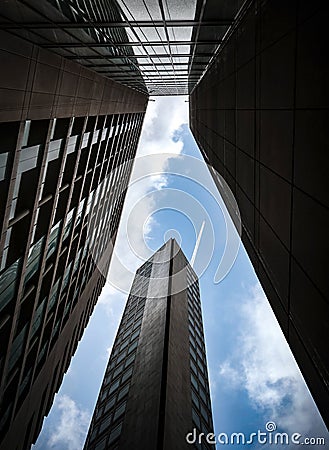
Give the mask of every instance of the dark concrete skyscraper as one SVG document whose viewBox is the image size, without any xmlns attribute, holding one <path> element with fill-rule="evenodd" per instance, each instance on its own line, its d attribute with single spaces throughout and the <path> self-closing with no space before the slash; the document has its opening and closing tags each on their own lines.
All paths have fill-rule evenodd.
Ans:
<svg viewBox="0 0 329 450">
<path fill-rule="evenodd" d="M 242 220 L 242 239 L 271 305 L 324 420 L 329 426 L 329 364 L 327 343 L 329 334 L 328 232 L 329 226 L 329 195 L 328 178 L 329 160 L 328 143 L 329 139 L 328 114 L 329 103 L 327 34 L 326 30 L 329 19 L 328 2 L 280 1 L 247 1 L 202 80 L 190 95 L 190 126 L 207 162 L 215 167 L 225 179 L 236 197 Z M 211 2 L 207 2 L 204 14 L 212 14 L 209 9 Z"/>
<path fill-rule="evenodd" d="M 213 429 L 199 288 L 198 279 L 175 240 L 171 239 L 137 270 L 136 274 L 114 344 L 99 395 L 84 449 L 87 450 L 101 450 L 106 449 L 181 450 L 193 448 L 186 442 L 186 435 L 195 428 L 201 433 L 212 433 Z M 213 446 L 203 442 L 194 448 L 213 449 Z"/>
<path fill-rule="evenodd" d="M 0 450 L 27 449 L 37 437 L 44 417 L 48 412 L 103 286 L 109 265 L 129 179 L 146 108 L 147 96 L 104 77 L 9 33 L 1 32 L 1 65 L 7 69 L 1 71 L 0 132 L 0 341 Z"/>
</svg>

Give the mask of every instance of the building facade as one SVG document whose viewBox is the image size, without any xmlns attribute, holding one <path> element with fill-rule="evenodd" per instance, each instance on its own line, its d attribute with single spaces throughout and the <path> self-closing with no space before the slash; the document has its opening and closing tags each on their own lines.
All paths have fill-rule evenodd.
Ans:
<svg viewBox="0 0 329 450">
<path fill-rule="evenodd" d="M 150 450 L 214 449 L 214 446 L 204 441 L 193 446 L 186 441 L 186 435 L 194 429 L 206 435 L 213 432 L 212 418 L 198 279 L 175 240 L 171 239 L 137 270 L 112 350 L 91 423 L 84 449 L 89 450 L 113 449 L 127 450 L 132 448 Z"/>
<path fill-rule="evenodd" d="M 328 236 L 329 216 L 328 176 L 329 158 L 328 149 L 328 64 L 325 29 L 329 18 L 327 1 L 310 5 L 306 2 L 248 1 L 221 47 L 214 61 L 190 96 L 190 126 L 207 163 L 211 165 L 224 177 L 235 196 L 240 210 L 242 222 L 242 240 L 269 301 L 325 422 L 329 426 L 329 362 L 326 342 L 329 334 Z"/>
<path fill-rule="evenodd" d="M 83 242 L 84 234 L 71 235 L 75 222 L 80 226 L 91 195 L 121 161 L 133 156 L 148 95 L 169 95 L 190 94 L 190 126 L 205 158 L 226 180 L 237 200 L 241 212 L 244 244 L 273 309 L 324 420 L 329 424 L 329 367 L 326 345 L 329 328 L 327 238 L 329 215 L 327 176 L 328 160 L 328 67 L 325 30 L 328 20 L 328 2 L 307 3 L 302 0 L 287 2 L 272 0 L 199 0 L 167 2 L 156 0 L 148 2 L 122 1 L 11 0 L 0 5 L 0 56 L 4 69 L 0 73 L 0 214 L 1 218 L 0 325 L 1 350 L 0 361 L 0 438 L 11 430 L 39 429 L 41 418 L 52 402 L 37 400 L 48 407 L 32 418 L 24 409 L 26 393 L 35 384 L 36 368 L 31 373 L 27 356 L 37 357 L 44 343 L 48 360 L 50 344 L 42 336 L 56 324 L 64 337 L 63 324 L 57 324 L 61 312 L 55 300 L 56 313 L 52 319 L 41 312 L 41 335 L 33 335 L 33 319 L 45 290 L 52 290 L 59 274 L 63 276 L 79 242 Z M 57 358 L 63 360 L 54 379 L 59 380 L 75 345 L 69 345 L 67 355 L 64 344 L 58 344 Z M 70 330 L 64 342 L 76 342 L 82 331 L 73 334 L 76 324 L 65 327 Z M 43 380 L 52 378 L 58 362 L 50 362 Z M 119 218 L 111 209 L 116 220 L 108 226 L 113 239 Z M 123 203 L 112 198 L 114 209 L 119 212 Z M 100 255 L 103 249 L 92 246 L 92 255 Z M 44 398 L 52 398 L 53 392 L 49 385 Z M 122 190 L 128 177 L 129 167 L 123 178 Z M 32 427 L 22 426 L 27 416 Z M 51 244 L 49 266 L 46 249 Z M 82 316 L 77 316 L 74 323 L 81 323 Z M 20 409 L 21 417 L 13 426 Z M 43 271 L 48 281 L 42 281 Z"/>
<path fill-rule="evenodd" d="M 201 0 L 182 0 L 170 1 L 154 0 L 137 2 L 133 0 L 85 0 L 44 0 L 41 5 L 39 0 L 12 0 L 1 5 L 0 16 L 2 28 L 8 31 L 70 60 L 75 61 L 84 66 L 134 89 L 150 95 L 187 95 L 199 80 L 231 25 L 243 0 L 209 0 L 205 2 Z M 203 8 L 207 2 L 207 9 Z"/>
<path fill-rule="evenodd" d="M 27 449 L 37 439 L 44 417 L 48 412 L 105 282 L 147 103 L 147 96 L 117 83 L 9 33 L 1 31 L 1 63 L 7 67 L 1 74 L 0 127 L 0 231 L 0 450 Z"/>
</svg>

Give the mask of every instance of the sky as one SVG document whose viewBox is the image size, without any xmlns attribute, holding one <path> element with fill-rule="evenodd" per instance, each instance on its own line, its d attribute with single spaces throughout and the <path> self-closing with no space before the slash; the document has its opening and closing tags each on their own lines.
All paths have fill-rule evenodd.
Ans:
<svg viewBox="0 0 329 450">
<path fill-rule="evenodd" d="M 188 127 L 188 104 L 185 97 L 155 97 L 149 102 L 132 176 L 123 211 L 107 281 L 63 382 L 33 450 L 81 450 L 86 436 L 111 349 L 135 271 L 148 258 L 170 237 L 175 237 L 190 260 L 203 220 L 205 224 L 194 266 L 199 276 L 215 434 L 219 434 L 244 433 L 246 437 L 258 431 L 266 431 L 266 424 L 272 423 L 278 432 L 300 433 L 300 443 L 307 437 L 324 437 L 329 443 L 329 436 L 257 278 L 247 255 Z M 234 444 L 217 444 L 217 448 L 251 449 L 300 448 L 299 444 L 273 445 L 254 442 L 250 445 Z M 323 448 L 327 446 L 306 444 L 302 447 Z"/>
</svg>

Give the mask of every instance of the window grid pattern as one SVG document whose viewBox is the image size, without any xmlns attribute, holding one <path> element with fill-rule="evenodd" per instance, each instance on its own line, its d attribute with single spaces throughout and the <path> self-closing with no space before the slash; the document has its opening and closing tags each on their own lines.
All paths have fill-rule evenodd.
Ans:
<svg viewBox="0 0 329 450">
<path fill-rule="evenodd" d="M 127 397 L 129 393 L 130 382 L 133 372 L 139 337 L 146 300 L 146 295 L 152 268 L 152 263 L 148 260 L 137 272 L 125 308 L 116 337 L 100 391 L 92 420 L 84 448 L 90 450 L 103 450 L 119 444 L 120 437 L 126 406 Z M 145 296 L 141 295 L 145 292 Z"/>
<path fill-rule="evenodd" d="M 11 32 L 28 39 L 69 59 L 75 60 L 81 64 L 137 90 L 154 95 L 187 95 L 200 79 L 226 35 L 232 27 L 240 2 L 228 2 L 218 11 L 210 16 L 215 19 L 210 20 L 202 0 L 191 0 L 188 4 L 183 0 L 173 2 L 158 0 L 151 3 L 147 1 L 139 2 L 128 0 L 82 2 L 78 0 L 48 0 L 45 8 L 35 9 L 30 0 L 19 4 L 21 18 L 35 16 L 33 23 L 27 20 L 18 22 L 9 8 L 4 7 L 2 13 L 4 27 Z"/>
<path fill-rule="evenodd" d="M 105 116 L 95 116 L 35 121 L 27 121 L 17 125 L 17 137 L 21 126 L 23 136 L 21 142 L 17 141 L 6 161 L 6 178 L 0 182 L 7 185 L 3 189 L 10 193 L 11 178 L 16 180 L 12 199 L 8 198 L 8 205 L 14 200 L 15 206 L 9 218 L 1 217 L 1 225 L 5 231 L 0 247 L 4 248 L 0 278 L 0 380 L 1 407 L 0 429 L 2 437 L 28 394 L 54 346 L 94 273 L 98 262 L 106 250 L 118 226 L 132 166 L 130 160 L 134 158 L 143 120 L 143 113 L 128 113 Z M 80 325 L 71 348 L 75 348 L 102 287 L 107 267 L 105 267 L 96 289 L 90 296 L 89 306 Z M 32 154 L 33 164 L 24 165 L 20 153 Z M 22 169 L 22 176 L 13 178 Z"/>
<path fill-rule="evenodd" d="M 201 433 L 207 435 L 213 432 L 213 428 L 211 407 L 209 387 L 206 355 L 203 330 L 201 305 L 199 287 L 199 283 L 189 265 L 187 267 L 187 278 L 188 284 L 187 291 L 188 313 L 189 344 L 190 346 L 190 368 L 191 384 L 192 406 L 192 416 L 193 428 L 197 428 L 197 437 Z M 206 442 L 203 438 L 201 443 L 194 444 L 195 448 L 199 450 L 213 450 L 214 446 Z"/>
</svg>

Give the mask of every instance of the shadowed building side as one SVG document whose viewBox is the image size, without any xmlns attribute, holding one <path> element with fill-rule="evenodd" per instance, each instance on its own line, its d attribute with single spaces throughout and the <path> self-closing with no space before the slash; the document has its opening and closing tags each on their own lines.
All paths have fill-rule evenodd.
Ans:
<svg viewBox="0 0 329 450">
<path fill-rule="evenodd" d="M 327 147 L 328 139 L 328 64 L 326 27 L 329 19 L 327 2 L 318 2 L 312 5 L 303 1 L 281 2 L 282 1 L 249 1 L 232 28 L 214 61 L 190 96 L 190 126 L 207 163 L 213 166 L 226 180 L 237 200 L 242 220 L 242 240 L 269 301 L 325 422 L 329 425 L 329 365 L 327 345 L 329 330 L 328 238 L 329 218 L 328 176 L 329 162 Z"/>
<path fill-rule="evenodd" d="M 0 126 L 0 325 L 0 450 L 26 450 L 37 439 L 44 417 L 48 412 L 105 282 L 147 103 L 147 96 L 115 82 L 8 33 L 2 31 L 0 56 L 7 69 L 1 76 Z"/>
</svg>

